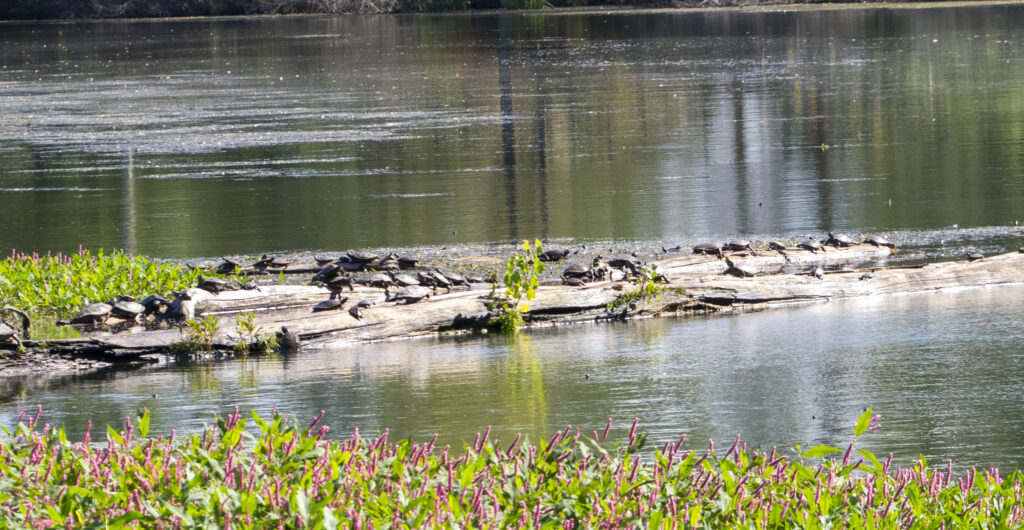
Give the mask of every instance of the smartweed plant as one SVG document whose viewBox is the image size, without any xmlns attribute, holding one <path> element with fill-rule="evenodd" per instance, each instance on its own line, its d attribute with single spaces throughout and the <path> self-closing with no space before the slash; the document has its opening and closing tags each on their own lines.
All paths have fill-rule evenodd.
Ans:
<svg viewBox="0 0 1024 530">
<path fill-rule="evenodd" d="M 502 280 L 505 287 L 504 296 L 491 305 L 500 311 L 496 320 L 502 332 L 510 334 L 516 333 L 523 324 L 522 314 L 530 311 L 528 301 L 534 299 L 539 281 L 539 275 L 543 273 L 544 267 L 538 256 L 542 253 L 542 243 L 536 239 L 533 244 L 524 240 L 521 245 L 523 253 L 517 252 L 510 256 L 506 264 L 506 270 Z M 491 296 L 497 291 L 496 283 Z"/>
<path fill-rule="evenodd" d="M 207 315 L 201 318 L 189 319 L 180 329 L 182 340 L 168 346 L 170 353 L 177 356 L 192 356 L 203 351 L 207 355 L 212 355 L 214 351 L 214 337 L 219 327 L 219 319 L 213 315 Z"/>
</svg>

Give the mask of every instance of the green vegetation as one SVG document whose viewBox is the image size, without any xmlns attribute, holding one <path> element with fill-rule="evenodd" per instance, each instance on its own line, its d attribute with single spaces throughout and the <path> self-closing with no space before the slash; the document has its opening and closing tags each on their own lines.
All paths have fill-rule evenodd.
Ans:
<svg viewBox="0 0 1024 530">
<path fill-rule="evenodd" d="M 499 316 L 495 319 L 503 333 L 516 333 L 524 322 L 522 314 L 530 311 L 529 305 L 526 301 L 534 299 L 539 280 L 539 275 L 543 273 L 544 267 L 538 256 L 542 253 L 542 243 L 537 239 L 532 246 L 529 241 L 523 240 L 522 245 L 523 254 L 516 252 L 507 260 L 506 271 L 502 279 L 505 289 L 503 298 L 494 302 L 492 306 L 500 311 Z"/>
<path fill-rule="evenodd" d="M 607 305 L 607 310 L 611 311 L 620 306 L 642 300 L 646 300 L 652 297 L 657 299 L 661 289 L 656 283 L 662 280 L 662 276 L 656 271 L 656 267 L 645 265 L 641 267 L 640 273 L 634 279 L 631 290 L 625 292 Z"/>
<path fill-rule="evenodd" d="M 153 294 L 169 295 L 173 291 L 192 286 L 200 272 L 188 269 L 176 264 L 159 262 L 120 251 L 107 254 L 101 248 L 95 255 L 81 247 L 76 255 L 30 255 L 13 251 L 10 257 L 0 261 L 0 305 L 10 305 L 28 312 L 33 322 L 33 339 L 39 340 L 74 336 L 73 330 L 53 325 L 56 320 L 67 319 L 88 304 L 107 301 L 121 295 L 129 295 L 140 298 Z"/>
<path fill-rule="evenodd" d="M 214 351 L 214 337 L 219 328 L 219 319 L 213 315 L 207 315 L 201 318 L 187 319 L 185 326 L 181 327 L 182 341 L 167 345 L 169 351 L 172 355 L 188 357 L 203 352 L 208 355 L 212 355 Z"/>
<path fill-rule="evenodd" d="M 255 324 L 255 312 L 240 312 L 236 314 L 236 329 L 237 339 L 234 349 L 236 355 L 245 356 L 251 353 L 264 353 L 276 350 L 280 347 L 275 333 L 267 333 L 264 328 Z"/>
<path fill-rule="evenodd" d="M 275 414 L 270 422 L 251 412 L 252 431 L 237 410 L 204 432 L 180 438 L 149 435 L 149 412 L 142 410 L 136 422 L 126 420 L 123 431 L 108 426 L 104 449 L 94 447 L 88 430 L 80 443 L 68 440 L 62 427 L 38 426 L 39 409 L 34 418 L 22 411 L 17 427 L 0 444 L 0 508 L 5 527 L 71 527 L 338 528 L 504 527 L 553 528 L 691 528 L 962 527 L 995 528 L 1020 526 L 1023 518 L 1020 472 L 1002 477 L 997 468 L 954 476 L 951 464 L 933 470 L 922 457 L 909 468 L 892 467 L 892 456 L 882 463 L 871 452 L 853 449 L 857 437 L 879 426 L 869 409 L 855 425 L 855 439 L 845 451 L 820 445 L 796 457 L 770 451 L 748 450 L 739 437 L 723 454 L 710 445 L 705 449 L 683 449 L 685 436 L 654 451 L 643 450 L 647 439 L 634 422 L 624 443 L 606 445 L 611 423 L 591 437 L 570 426 L 535 446 L 517 436 L 510 444 L 490 439 L 488 431 L 460 450 L 409 441 L 389 442 L 387 432 L 365 439 L 356 431 L 344 441 L 327 439 L 328 427 L 318 427 L 323 412 L 306 427 Z"/>
</svg>

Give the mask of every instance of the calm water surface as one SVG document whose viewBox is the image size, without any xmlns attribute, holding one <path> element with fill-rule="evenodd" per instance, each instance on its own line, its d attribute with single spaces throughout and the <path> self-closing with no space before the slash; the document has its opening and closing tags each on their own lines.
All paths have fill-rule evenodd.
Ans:
<svg viewBox="0 0 1024 530">
<path fill-rule="evenodd" d="M 63 423 L 77 436 L 87 420 L 117 424 L 143 406 L 152 408 L 155 432 L 196 431 L 236 405 L 267 415 L 272 408 L 306 420 L 323 408 L 334 435 L 343 436 L 358 426 L 364 434 L 388 427 L 393 435 L 422 440 L 438 432 L 445 443 L 459 444 L 490 424 L 505 441 L 522 431 L 535 440 L 569 424 L 599 430 L 609 416 L 617 419 L 619 438 L 635 416 L 657 441 L 687 433 L 696 445 L 711 437 L 722 443 L 741 433 L 756 446 L 790 448 L 796 445 L 845 444 L 852 437 L 852 424 L 865 405 L 883 413 L 883 428 L 864 437 L 864 447 L 896 454 L 907 462 L 921 453 L 933 460 L 951 458 L 959 465 L 1021 466 L 1024 456 L 1024 404 L 1019 397 L 1024 380 L 1024 328 L 1007 314 L 1021 314 L 1022 286 L 835 303 L 703 319 L 651 320 L 615 325 L 580 326 L 532 331 L 515 340 L 498 337 L 404 341 L 301 353 L 298 357 L 225 362 L 136 373 L 86 377 L 46 385 L 37 380 L 6 381 L 0 424 L 12 427 L 20 410 L 42 403 L 45 421 Z"/>
<path fill-rule="evenodd" d="M 793 234 L 833 229 L 863 232 L 1007 225 L 1024 216 L 1024 6 L 928 9 L 871 9 L 762 13 L 726 12 L 286 18 L 56 24 L 0 25 L 0 201 L 0 248 L 74 251 L 78 245 L 121 247 L 164 258 L 285 250 L 442 245 L 534 238 L 657 240 L 674 244 L 712 235 Z"/>
</svg>

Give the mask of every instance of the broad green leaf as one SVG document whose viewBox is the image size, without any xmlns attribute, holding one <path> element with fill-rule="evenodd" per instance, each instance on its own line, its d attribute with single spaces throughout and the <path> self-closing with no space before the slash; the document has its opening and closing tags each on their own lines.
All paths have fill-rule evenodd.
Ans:
<svg viewBox="0 0 1024 530">
<path fill-rule="evenodd" d="M 802 458 L 808 458 L 821 457 L 833 453 L 842 453 L 843 451 L 837 448 L 829 446 L 823 445 L 818 445 L 808 450 L 801 455 Z"/>
<path fill-rule="evenodd" d="M 870 423 L 870 419 L 873 415 L 873 407 L 868 407 L 863 413 L 857 421 L 855 425 L 855 429 L 854 433 L 857 438 L 867 431 Z"/>
</svg>

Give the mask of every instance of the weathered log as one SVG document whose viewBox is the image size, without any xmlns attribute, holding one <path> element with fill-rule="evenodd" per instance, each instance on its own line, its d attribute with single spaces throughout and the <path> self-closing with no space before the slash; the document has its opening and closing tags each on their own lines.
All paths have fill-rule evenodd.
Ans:
<svg viewBox="0 0 1024 530">
<path fill-rule="evenodd" d="M 668 259 L 656 265 L 669 281 L 656 298 L 629 301 L 627 295 L 640 287 L 629 282 L 595 282 L 580 288 L 559 285 L 541 286 L 526 316 L 527 322 L 552 324 L 674 314 L 740 310 L 746 308 L 815 302 L 854 297 L 934 291 L 943 289 L 999 285 L 1024 282 L 1024 254 L 1013 252 L 972 262 L 962 261 L 874 270 L 870 278 L 861 279 L 866 270 L 832 272 L 819 279 L 807 274 L 775 274 L 746 278 L 721 275 L 726 265 L 712 256 L 690 256 Z M 491 315 L 487 289 L 451 291 L 411 305 L 384 301 L 384 290 L 357 286 L 344 310 L 361 299 L 373 300 L 375 305 L 365 308 L 359 320 L 346 310 L 312 312 L 312 306 L 330 296 L 328 289 L 306 286 L 267 286 L 258 291 L 228 291 L 196 302 L 196 314 L 216 314 L 220 319 L 220 329 L 213 339 L 218 348 L 228 349 L 241 339 L 232 315 L 245 311 L 255 311 L 255 323 L 267 334 L 277 332 L 283 325 L 296 332 L 306 345 L 337 345 L 418 336 L 486 322 Z M 166 350 L 169 344 L 182 340 L 182 332 L 175 329 L 50 342 L 48 346 L 56 351 L 110 352 L 113 359 Z M 832 266 L 839 260 L 864 260 L 864 252 L 854 253 L 848 249 L 829 249 L 828 256 L 801 251 L 789 252 L 789 263 L 822 263 Z M 786 258 L 768 255 L 744 256 L 734 252 L 733 259 L 763 270 Z"/>
</svg>

